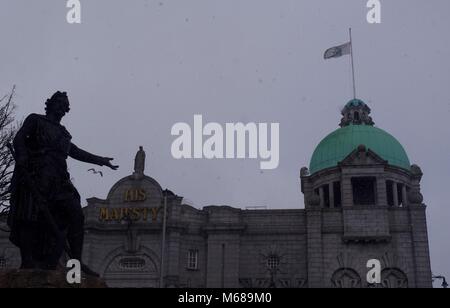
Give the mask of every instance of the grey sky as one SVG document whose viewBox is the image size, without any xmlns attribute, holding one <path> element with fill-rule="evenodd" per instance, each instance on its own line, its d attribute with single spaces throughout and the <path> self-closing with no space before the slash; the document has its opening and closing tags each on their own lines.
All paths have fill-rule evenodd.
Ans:
<svg viewBox="0 0 450 308">
<path fill-rule="evenodd" d="M 340 118 L 339 110 L 351 97 L 351 77 L 348 57 L 323 61 L 323 53 L 326 48 L 348 41 L 348 27 L 353 27 L 357 88 L 358 96 L 369 104 L 376 125 L 394 135 L 404 146 L 412 163 L 420 165 L 424 172 L 422 191 L 427 205 L 433 272 L 450 278 L 449 209 L 450 155 L 449 121 L 450 113 L 450 38 L 448 34 L 450 5 L 448 0 L 408 0 L 382 1 L 382 25 L 369 25 L 366 21 L 366 0 L 325 1 L 273 0 L 131 0 L 82 0 L 82 25 L 66 24 L 66 0 L 35 1 L 2 0 L 0 4 L 0 93 L 6 93 L 16 84 L 19 119 L 32 112 L 43 113 L 43 102 L 56 90 L 68 90 L 72 111 L 63 123 L 74 136 L 74 143 L 94 153 L 114 156 L 121 169 L 116 172 L 106 170 L 103 178 L 87 173 L 88 165 L 70 161 L 71 173 L 83 198 L 94 196 L 104 198 L 112 184 L 132 172 L 134 154 L 142 144 L 147 153 L 147 173 L 168 188 L 192 201 L 198 207 L 213 204 L 224 204 L 240 207 L 263 205 L 273 208 L 303 208 L 303 199 L 299 186 L 299 168 L 308 165 L 312 152 L 321 139 L 337 128 Z M 169 147 L 174 139 L 169 132 L 175 122 L 192 122 L 195 113 L 202 114 L 206 122 L 280 122 L 280 166 L 277 170 L 260 172 L 258 160 L 173 160 Z"/>
</svg>

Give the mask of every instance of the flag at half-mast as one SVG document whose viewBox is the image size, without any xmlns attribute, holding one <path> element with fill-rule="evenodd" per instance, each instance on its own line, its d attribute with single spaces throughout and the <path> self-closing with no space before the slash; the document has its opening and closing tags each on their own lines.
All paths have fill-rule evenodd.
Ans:
<svg viewBox="0 0 450 308">
<path fill-rule="evenodd" d="M 324 59 L 337 58 L 342 56 L 345 55 L 351 54 L 351 42 L 349 42 L 342 45 L 330 48 L 326 50 L 324 55 Z"/>
</svg>

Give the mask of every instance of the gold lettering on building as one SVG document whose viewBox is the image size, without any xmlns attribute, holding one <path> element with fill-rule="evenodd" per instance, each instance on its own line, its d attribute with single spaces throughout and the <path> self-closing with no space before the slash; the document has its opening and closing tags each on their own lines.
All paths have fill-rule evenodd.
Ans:
<svg viewBox="0 0 450 308">
<path fill-rule="evenodd" d="M 130 218 L 133 220 L 139 220 L 141 215 L 141 209 L 137 208 L 133 208 L 132 210 L 131 208 L 131 213 Z"/>
<path fill-rule="evenodd" d="M 147 221 L 148 217 L 148 208 L 144 208 L 143 211 L 143 220 L 146 221 Z"/>
<path fill-rule="evenodd" d="M 150 209 L 152 210 L 152 221 L 156 221 L 157 220 L 157 216 L 159 211 L 159 208 L 154 208 Z"/>
<path fill-rule="evenodd" d="M 120 220 L 121 218 L 119 212 L 120 214 L 120 210 L 116 208 L 114 208 L 113 210 L 112 208 L 111 215 L 111 220 Z"/>
<path fill-rule="evenodd" d="M 158 220 L 158 216 L 163 214 L 161 210 L 163 207 L 142 208 L 134 207 L 111 208 L 105 207 L 99 208 L 99 221 L 105 222 L 112 221 L 120 222 L 120 221 L 128 218 L 134 221 L 147 221 L 150 217 L 152 222 L 156 222 Z"/>
<path fill-rule="evenodd" d="M 106 221 L 110 220 L 109 212 L 107 208 L 100 208 L 100 213 L 99 220 L 101 221 L 105 221 L 106 219 Z"/>
<path fill-rule="evenodd" d="M 141 189 L 129 189 L 125 191 L 124 196 L 124 201 L 127 202 L 134 202 L 145 201 L 147 197 L 146 194 L 145 190 Z"/>
</svg>

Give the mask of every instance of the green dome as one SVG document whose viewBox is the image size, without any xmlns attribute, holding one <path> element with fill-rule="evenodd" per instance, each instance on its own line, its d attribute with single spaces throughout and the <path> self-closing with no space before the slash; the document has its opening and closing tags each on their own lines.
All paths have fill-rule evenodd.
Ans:
<svg viewBox="0 0 450 308">
<path fill-rule="evenodd" d="M 370 125 L 349 125 L 338 129 L 330 134 L 322 140 L 316 148 L 312 156 L 310 164 L 310 172 L 311 174 L 327 168 L 334 167 L 345 158 L 360 145 L 364 145 L 392 165 L 410 170 L 410 163 L 407 155 L 401 144 L 392 136 L 383 130 Z"/>
</svg>

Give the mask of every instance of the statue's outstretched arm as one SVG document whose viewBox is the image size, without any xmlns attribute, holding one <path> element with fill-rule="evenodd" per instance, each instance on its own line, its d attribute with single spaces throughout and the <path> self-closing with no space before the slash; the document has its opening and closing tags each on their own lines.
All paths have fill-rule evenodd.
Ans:
<svg viewBox="0 0 450 308">
<path fill-rule="evenodd" d="M 69 152 L 69 156 L 73 158 L 74 159 L 84 162 L 94 164 L 101 166 L 107 166 L 115 170 L 119 167 L 118 166 L 114 166 L 111 164 L 112 158 L 98 156 L 90 153 L 77 147 L 76 145 L 72 143 Z"/>
</svg>

